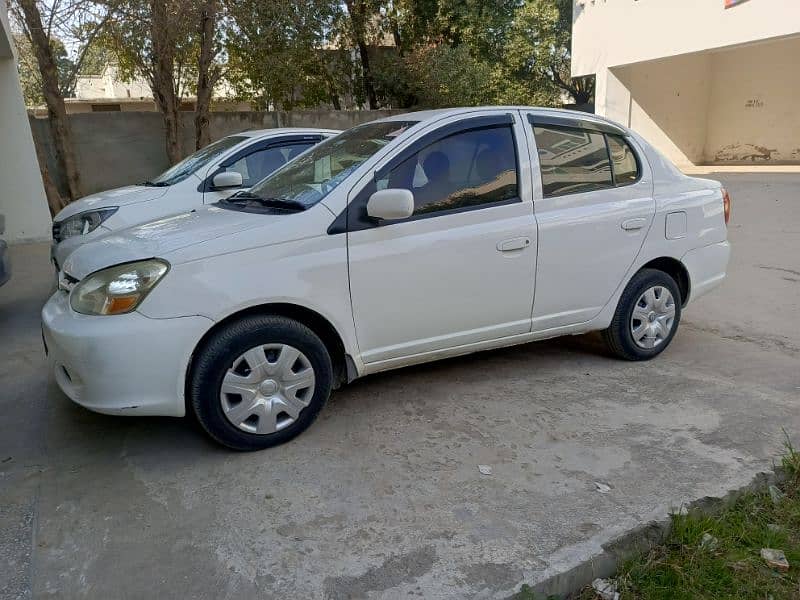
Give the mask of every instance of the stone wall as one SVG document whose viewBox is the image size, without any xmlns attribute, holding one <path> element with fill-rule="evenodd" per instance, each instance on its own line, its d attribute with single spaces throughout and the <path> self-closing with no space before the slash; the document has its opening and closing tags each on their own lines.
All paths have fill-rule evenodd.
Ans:
<svg viewBox="0 0 800 600">
<path fill-rule="evenodd" d="M 168 167 L 161 114 L 152 112 L 99 112 L 69 115 L 84 192 L 88 194 L 153 178 Z M 211 112 L 211 130 L 212 140 L 246 130 L 295 126 L 346 129 L 358 124 L 401 112 L 392 110 L 364 111 L 344 111 L 323 110 L 319 111 L 271 112 Z M 43 147 L 54 181 L 63 188 L 63 177 L 56 165 L 48 119 L 29 117 L 35 142 Z M 182 154 L 187 155 L 194 151 L 194 112 L 182 113 Z"/>
</svg>

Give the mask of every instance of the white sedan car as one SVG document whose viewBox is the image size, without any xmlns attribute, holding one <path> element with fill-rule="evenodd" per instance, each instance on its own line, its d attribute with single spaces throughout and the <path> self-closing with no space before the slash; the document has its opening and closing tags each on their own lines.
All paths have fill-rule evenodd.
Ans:
<svg viewBox="0 0 800 600">
<path fill-rule="evenodd" d="M 44 340 L 57 383 L 72 400 L 90 409 L 112 414 L 181 416 L 191 411 L 214 440 L 238 450 L 260 449 L 289 440 L 310 425 L 334 388 L 363 375 L 447 357 L 558 336 L 602 330 L 611 352 L 627 360 L 652 359 L 671 344 L 686 304 L 718 285 L 725 276 L 730 249 L 726 239 L 730 202 L 718 182 L 684 176 L 636 133 L 602 118 L 553 109 L 486 107 L 411 113 L 360 125 L 318 145 L 249 190 L 203 208 L 105 236 L 76 250 L 63 265 L 59 288 L 43 309 Z"/>
<path fill-rule="evenodd" d="M 189 210 L 198 206 L 215 202 L 259 181 L 313 145 L 340 132 L 326 129 L 280 128 L 248 131 L 222 138 L 189 156 L 152 180 L 87 196 L 66 206 L 54 217 L 51 256 L 58 270 L 70 252 L 80 245 L 109 232 Z"/>
</svg>

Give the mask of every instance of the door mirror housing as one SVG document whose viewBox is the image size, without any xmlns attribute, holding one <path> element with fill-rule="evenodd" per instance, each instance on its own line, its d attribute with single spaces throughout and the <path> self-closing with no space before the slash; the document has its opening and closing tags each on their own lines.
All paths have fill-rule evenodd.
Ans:
<svg viewBox="0 0 800 600">
<path fill-rule="evenodd" d="M 214 188 L 218 189 L 242 187 L 243 183 L 243 178 L 240 172 L 233 171 L 224 171 L 216 174 L 213 178 L 212 183 Z"/>
<path fill-rule="evenodd" d="M 384 220 L 392 220 L 408 218 L 413 215 L 414 209 L 414 197 L 412 191 L 405 189 L 385 189 L 376 192 L 371 195 L 367 203 L 367 213 L 369 217 Z"/>
</svg>

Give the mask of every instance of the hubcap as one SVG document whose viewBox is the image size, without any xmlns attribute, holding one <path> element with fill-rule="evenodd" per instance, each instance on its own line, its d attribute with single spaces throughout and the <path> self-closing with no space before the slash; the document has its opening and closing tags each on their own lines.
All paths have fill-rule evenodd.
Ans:
<svg viewBox="0 0 800 600">
<path fill-rule="evenodd" d="M 248 433 L 263 434 L 275 433 L 289 426 L 299 418 L 301 412 L 309 405 L 314 393 L 315 373 L 309 360 L 300 350 L 285 344 L 268 344 L 251 348 L 236 359 L 224 376 L 220 391 L 220 403 L 226 417 L 234 426 Z"/>
<path fill-rule="evenodd" d="M 654 286 L 646 290 L 639 298 L 634 307 L 630 324 L 630 329 L 634 341 L 640 348 L 651 349 L 661 344 L 669 335 L 674 325 L 675 313 L 675 302 L 671 292 L 664 286 Z"/>
</svg>

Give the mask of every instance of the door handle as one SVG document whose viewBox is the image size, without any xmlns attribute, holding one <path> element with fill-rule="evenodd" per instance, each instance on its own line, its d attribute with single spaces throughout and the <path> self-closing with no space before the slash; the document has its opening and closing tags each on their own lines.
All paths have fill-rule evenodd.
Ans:
<svg viewBox="0 0 800 600">
<path fill-rule="evenodd" d="M 497 250 L 501 252 L 508 252 L 525 249 L 527 247 L 531 244 L 530 238 L 524 237 L 515 238 L 506 240 L 497 243 Z"/>
<path fill-rule="evenodd" d="M 634 218 L 623 221 L 621 224 L 622 229 L 627 231 L 636 230 L 643 228 L 647 223 L 647 218 Z"/>
</svg>

